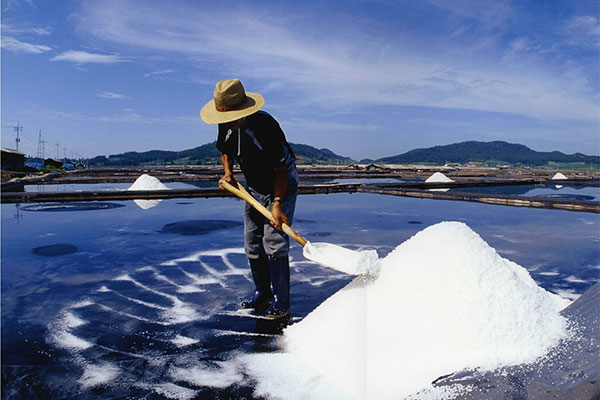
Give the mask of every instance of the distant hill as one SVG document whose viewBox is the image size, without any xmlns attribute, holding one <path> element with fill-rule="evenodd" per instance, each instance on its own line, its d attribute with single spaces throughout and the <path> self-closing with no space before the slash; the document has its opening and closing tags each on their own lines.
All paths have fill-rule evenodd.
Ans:
<svg viewBox="0 0 600 400">
<path fill-rule="evenodd" d="M 503 164 L 534 166 L 557 166 L 561 164 L 578 164 L 583 168 L 600 168 L 600 156 L 589 156 L 579 153 L 568 155 L 558 151 L 548 152 L 538 152 L 520 144 L 514 144 L 501 141 L 485 142 L 469 141 L 454 144 L 413 150 L 399 155 L 377 159 L 376 163 L 399 164 L 424 163 L 440 165 L 447 163 L 466 163 L 470 161 L 481 162 L 492 165 Z"/>
<path fill-rule="evenodd" d="M 87 162 L 91 166 L 115 166 L 170 165 L 195 165 L 220 164 L 220 154 L 216 147 L 216 142 L 212 142 L 195 148 L 177 152 L 175 151 L 167 151 L 155 150 L 143 152 L 129 152 L 120 154 L 105 156 L 98 156 L 91 159 Z M 318 149 L 308 145 L 290 143 L 291 146 L 297 157 L 298 164 L 348 164 L 352 163 L 352 159 L 338 155 L 328 149 Z"/>
<path fill-rule="evenodd" d="M 443 165 L 447 163 L 466 163 L 470 161 L 481 162 L 487 165 L 509 164 L 515 166 L 527 166 L 578 169 L 600 169 L 600 156 L 589 156 L 579 153 L 568 155 L 558 151 L 548 152 L 537 152 L 523 145 L 498 141 L 488 142 L 468 141 L 454 144 L 413 150 L 399 155 L 372 160 L 361 160 L 361 163 L 399 164 L 426 164 Z M 220 164 L 220 154 L 216 147 L 216 143 L 212 142 L 195 148 L 177 152 L 156 150 L 141 152 L 130 152 L 108 156 L 98 156 L 89 160 L 89 166 L 112 166 L 177 165 L 195 165 Z M 338 155 L 326 148 L 318 149 L 308 145 L 290 143 L 297 157 L 299 164 L 329 164 L 346 165 L 354 162 L 351 158 Z"/>
<path fill-rule="evenodd" d="M 291 146 L 297 158 L 297 163 L 300 164 L 350 164 L 354 162 L 350 157 L 344 157 L 336 154 L 331 150 L 324 148 L 318 149 L 308 145 L 290 143 Z"/>
</svg>

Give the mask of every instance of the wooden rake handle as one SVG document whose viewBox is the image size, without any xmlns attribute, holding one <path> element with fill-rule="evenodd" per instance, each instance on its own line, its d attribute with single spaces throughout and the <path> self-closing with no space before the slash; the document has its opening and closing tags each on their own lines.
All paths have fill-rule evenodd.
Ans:
<svg viewBox="0 0 600 400">
<path fill-rule="evenodd" d="M 247 202 L 268 219 L 272 222 L 274 222 L 274 218 L 271 212 L 259 202 L 249 193 L 245 189 L 240 183 L 236 181 L 236 186 L 234 186 L 224 180 L 218 181 L 222 187 Z M 291 237 L 303 247 L 307 244 L 307 240 L 297 233 L 287 224 L 282 223 L 282 231 Z"/>
</svg>

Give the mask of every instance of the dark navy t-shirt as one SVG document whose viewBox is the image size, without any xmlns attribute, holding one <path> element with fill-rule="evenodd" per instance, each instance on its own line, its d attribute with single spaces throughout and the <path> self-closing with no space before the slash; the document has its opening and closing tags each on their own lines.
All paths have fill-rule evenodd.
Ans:
<svg viewBox="0 0 600 400">
<path fill-rule="evenodd" d="M 219 129 L 217 143 L 217 149 L 222 153 L 226 154 L 236 160 L 242 169 L 248 185 L 261 194 L 272 194 L 274 189 L 274 169 L 284 166 L 288 167 L 288 177 L 297 180 L 297 175 L 295 167 L 295 156 L 285 137 L 284 133 L 275 119 L 265 111 L 259 111 L 245 118 L 245 128 L 237 130 L 228 129 L 226 124 L 219 124 Z"/>
</svg>

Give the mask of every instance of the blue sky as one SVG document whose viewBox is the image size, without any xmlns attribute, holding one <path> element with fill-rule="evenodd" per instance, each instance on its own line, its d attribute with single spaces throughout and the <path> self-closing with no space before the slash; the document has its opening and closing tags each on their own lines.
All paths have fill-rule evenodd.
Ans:
<svg viewBox="0 0 600 400">
<path fill-rule="evenodd" d="M 2 5 L 2 147 L 15 148 L 15 124 L 24 126 L 19 150 L 35 156 L 41 129 L 47 157 L 79 155 L 85 157 L 155 149 L 183 150 L 211 142 L 216 139 L 216 127 L 203 124 L 198 111 L 211 98 L 215 81 L 239 77 L 248 91 L 261 93 L 266 99 L 265 109 L 278 119 L 290 141 L 328 148 L 339 154 L 358 159 L 396 155 L 413 149 L 470 140 L 519 142 L 539 151 L 559 150 L 568 153 L 600 154 L 600 13 L 598 1 L 413 0 L 385 1 L 173 1 L 85 0 L 77 1 L 3 0 Z"/>
</svg>

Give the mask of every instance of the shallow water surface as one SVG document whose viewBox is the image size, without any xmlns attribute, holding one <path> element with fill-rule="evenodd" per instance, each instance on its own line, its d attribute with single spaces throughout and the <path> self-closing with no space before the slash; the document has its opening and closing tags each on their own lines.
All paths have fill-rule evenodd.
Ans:
<svg viewBox="0 0 600 400">
<path fill-rule="evenodd" d="M 273 321 L 257 318 L 237 310 L 240 299 L 254 289 L 243 248 L 242 202 L 234 199 L 171 199 L 145 210 L 130 202 L 102 203 L 115 205 L 99 207 L 94 202 L 63 205 L 61 212 L 44 212 L 45 205 L 2 205 L 2 398 L 252 398 L 255 383 L 239 369 L 226 363 L 238 354 L 277 351 L 283 328 L 300 320 L 353 278 L 305 260 L 297 243 L 292 245 L 292 306 L 289 320 Z M 307 239 L 338 244 L 352 249 L 375 248 L 382 257 L 423 228 L 448 219 L 465 222 L 503 256 L 527 268 L 535 280 L 544 288 L 573 300 L 596 282 L 600 273 L 599 218 L 597 214 L 505 207 L 462 202 L 441 201 L 360 194 L 299 196 L 294 228 Z"/>
</svg>

